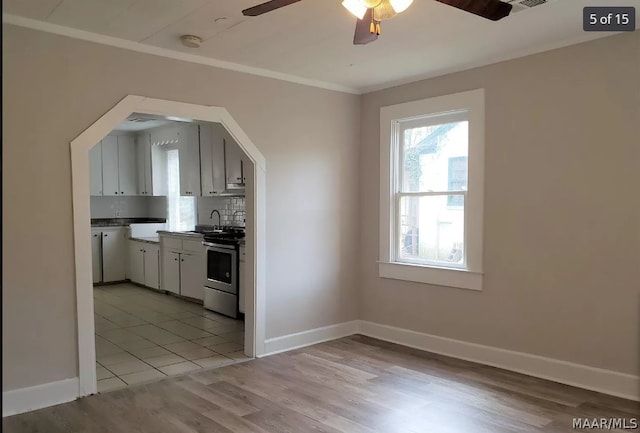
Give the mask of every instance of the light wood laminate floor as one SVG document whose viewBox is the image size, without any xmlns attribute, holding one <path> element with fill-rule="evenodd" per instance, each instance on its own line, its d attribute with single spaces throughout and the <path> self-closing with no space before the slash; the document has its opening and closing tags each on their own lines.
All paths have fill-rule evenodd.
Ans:
<svg viewBox="0 0 640 433">
<path fill-rule="evenodd" d="M 352 336 L 346 338 L 221 368 L 202 371 L 88 397 L 69 403 L 3 419 L 3 431 L 19 433 L 55 433 L 210 432 L 263 433 L 267 432 L 424 433 L 574 432 L 572 418 L 620 418 L 629 423 L 640 413 L 640 403 L 634 402 L 477 364 L 422 352 L 361 336 Z"/>
</svg>

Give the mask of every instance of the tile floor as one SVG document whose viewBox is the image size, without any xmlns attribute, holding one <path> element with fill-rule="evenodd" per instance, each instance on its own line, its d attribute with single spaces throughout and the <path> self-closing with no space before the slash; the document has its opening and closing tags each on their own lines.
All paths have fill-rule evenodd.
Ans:
<svg viewBox="0 0 640 433">
<path fill-rule="evenodd" d="M 226 317 L 207 310 L 200 305 L 148 289 L 129 284 L 94 287 L 94 297 L 98 391 L 107 391 L 168 376 L 206 368 L 211 368 L 248 360 L 243 352 L 244 322 Z"/>
</svg>

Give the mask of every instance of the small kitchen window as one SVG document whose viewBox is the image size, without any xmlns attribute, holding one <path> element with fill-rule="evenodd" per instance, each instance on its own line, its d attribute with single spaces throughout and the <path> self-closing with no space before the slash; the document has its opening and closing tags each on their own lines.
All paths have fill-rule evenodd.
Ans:
<svg viewBox="0 0 640 433">
<path fill-rule="evenodd" d="M 166 149 L 167 161 L 167 197 L 168 215 L 167 222 L 169 231 L 185 231 L 194 230 L 197 221 L 196 198 L 187 196 L 181 196 L 180 183 L 180 178 L 179 149 Z"/>
<path fill-rule="evenodd" d="M 379 272 L 381 277 L 478 290 L 482 288 L 483 177 L 484 167 L 484 93 L 482 89 L 381 108 L 381 211 Z"/>
</svg>

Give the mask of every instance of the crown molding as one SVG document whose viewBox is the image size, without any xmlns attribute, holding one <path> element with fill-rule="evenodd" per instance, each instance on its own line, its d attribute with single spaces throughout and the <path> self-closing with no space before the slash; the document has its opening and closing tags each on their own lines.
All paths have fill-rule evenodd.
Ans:
<svg viewBox="0 0 640 433">
<path fill-rule="evenodd" d="M 292 83 L 350 94 L 358 95 L 362 93 L 359 89 L 328 82 L 310 79 L 280 72 L 240 64 L 216 59 L 203 56 L 176 51 L 110 36 L 100 34 L 42 21 L 23 17 L 16 15 L 3 13 L 3 23 L 82 40 L 133 51 L 193 63 L 209 66 Z"/>
</svg>

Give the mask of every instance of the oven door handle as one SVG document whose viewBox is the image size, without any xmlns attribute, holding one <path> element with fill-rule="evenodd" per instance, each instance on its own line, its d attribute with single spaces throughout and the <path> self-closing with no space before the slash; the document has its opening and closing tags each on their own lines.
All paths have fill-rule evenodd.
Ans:
<svg viewBox="0 0 640 433">
<path fill-rule="evenodd" d="M 217 244 L 211 243 L 203 242 L 203 245 L 208 248 L 213 249 L 215 249 L 236 250 L 236 247 L 232 245 Z"/>
</svg>

